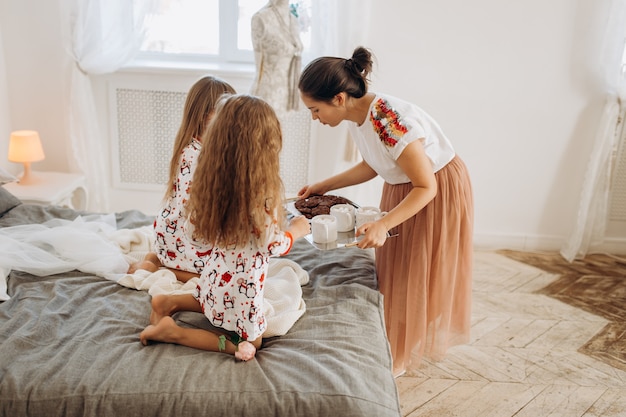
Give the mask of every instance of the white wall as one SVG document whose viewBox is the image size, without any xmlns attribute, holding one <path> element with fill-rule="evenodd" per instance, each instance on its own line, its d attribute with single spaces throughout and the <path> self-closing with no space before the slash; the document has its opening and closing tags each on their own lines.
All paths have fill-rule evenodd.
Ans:
<svg viewBox="0 0 626 417">
<path fill-rule="evenodd" d="M 0 0 L 0 28 L 5 55 L 7 92 L 10 109 L 10 130 L 30 129 L 39 131 L 46 159 L 33 165 L 33 170 L 46 170 L 67 171 L 68 167 L 66 145 L 68 118 L 68 103 L 69 88 L 67 77 L 70 60 L 63 43 L 63 31 L 59 17 L 61 0 Z M 0 164 L 6 169 L 16 173 L 21 171 L 21 166 L 6 160 L 7 146 L 0 147 Z"/>
<path fill-rule="evenodd" d="M 445 130 L 472 174 L 476 204 L 475 240 L 478 246 L 524 249 L 559 249 L 574 223 L 584 172 L 604 99 L 604 90 L 598 67 L 603 27 L 610 0 L 437 0 L 373 2 L 372 25 L 367 28 L 368 42 L 378 61 L 372 81 L 372 89 L 414 101 L 434 116 Z M 40 130 L 48 157 L 34 169 L 66 169 L 65 147 L 67 110 L 66 106 L 67 88 L 64 69 L 69 61 L 61 44 L 63 30 L 56 18 L 63 0 L 0 0 L 0 26 L 6 58 L 11 129 L 31 128 Z M 312 175 L 317 178 L 336 170 L 342 150 L 337 150 L 335 159 L 322 157 Z M 324 156 L 337 138 L 322 131 L 317 153 Z M 378 190 L 379 182 L 364 190 L 353 192 L 360 201 L 370 202 L 369 189 Z M 0 148 L 0 166 L 7 167 L 6 150 Z M 115 207 L 122 207 L 125 203 L 122 197 Z"/>
<path fill-rule="evenodd" d="M 408 11 L 406 2 L 394 0 L 383 3 L 375 2 L 376 22 L 392 22 L 397 31 L 374 29 L 371 33 L 370 45 L 378 57 L 379 71 L 375 81 L 375 88 L 415 101 L 432 114 L 440 123 L 471 170 L 476 200 L 476 241 L 480 244 L 558 247 L 574 223 L 579 195 L 587 159 L 603 102 L 604 95 L 595 74 L 599 59 L 595 52 L 600 49 L 602 18 L 607 1 L 583 0 L 526 0 L 522 1 L 472 0 L 414 1 Z"/>
<path fill-rule="evenodd" d="M 4 154 L 0 152 L 0 157 L 5 156 L 1 159 L 6 161 L 6 156 L 11 129 L 10 128 L 10 110 L 8 96 L 8 90 L 6 72 L 6 68 L 2 43 L 2 32 L 0 26 L 0 149 L 4 150 Z M 0 165 L 4 168 L 4 164 Z"/>
</svg>

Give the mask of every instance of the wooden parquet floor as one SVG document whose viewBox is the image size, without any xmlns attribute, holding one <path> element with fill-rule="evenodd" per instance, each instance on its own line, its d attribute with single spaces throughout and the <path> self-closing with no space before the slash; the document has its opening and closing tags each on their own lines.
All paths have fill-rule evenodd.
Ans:
<svg viewBox="0 0 626 417">
<path fill-rule="evenodd" d="M 441 362 L 423 361 L 418 370 L 411 370 L 397 380 L 403 416 L 470 417 L 578 417 L 604 416 L 626 417 L 626 261 L 607 255 L 590 255 L 585 260 L 568 263 L 556 253 L 532 253 L 509 251 L 487 252 L 477 251 L 475 257 L 473 297 L 472 332 L 470 343 L 450 349 Z"/>
</svg>

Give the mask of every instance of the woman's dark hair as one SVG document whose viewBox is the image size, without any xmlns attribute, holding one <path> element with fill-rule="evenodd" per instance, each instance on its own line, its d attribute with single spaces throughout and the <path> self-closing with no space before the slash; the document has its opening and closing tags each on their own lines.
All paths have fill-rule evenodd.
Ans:
<svg viewBox="0 0 626 417">
<path fill-rule="evenodd" d="M 373 62 L 372 53 L 367 49 L 360 46 L 355 49 L 350 59 L 334 57 L 320 57 L 308 64 L 300 76 L 298 87 L 302 93 L 317 101 L 330 102 L 339 92 L 346 92 L 350 97 L 359 98 L 365 95 L 368 89 L 368 76 L 372 70 Z"/>
</svg>

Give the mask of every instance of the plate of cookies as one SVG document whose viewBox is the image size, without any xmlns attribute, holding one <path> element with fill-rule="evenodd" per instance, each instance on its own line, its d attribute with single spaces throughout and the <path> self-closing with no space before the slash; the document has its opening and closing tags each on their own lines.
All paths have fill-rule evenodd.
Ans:
<svg viewBox="0 0 626 417">
<path fill-rule="evenodd" d="M 291 216 L 298 216 L 303 215 L 311 222 L 312 232 L 304 238 L 315 247 L 321 250 L 326 250 L 339 248 L 348 246 L 355 246 L 357 242 L 355 235 L 354 218 L 348 221 L 347 226 L 337 225 L 337 220 L 341 221 L 342 217 L 334 217 L 339 214 L 333 213 L 332 207 L 336 205 L 335 209 L 342 207 L 352 207 L 352 213 L 359 206 L 354 203 L 345 197 L 334 195 L 312 195 L 304 199 L 291 199 L 287 201 L 286 206 L 287 210 Z"/>
<path fill-rule="evenodd" d="M 306 198 L 293 201 L 293 207 L 295 211 L 291 210 L 294 215 L 303 215 L 310 220 L 317 215 L 326 215 L 330 214 L 330 208 L 335 205 L 340 204 L 349 204 L 358 207 L 358 206 L 346 198 L 334 195 L 312 195 Z"/>
<path fill-rule="evenodd" d="M 386 214 L 376 207 L 361 207 L 344 197 L 333 195 L 313 195 L 304 199 L 290 198 L 285 201 L 285 207 L 288 213 L 288 218 L 303 215 L 308 219 L 311 225 L 311 233 L 304 238 L 315 247 L 321 250 L 325 250 L 356 246 L 359 240 L 355 233 L 360 224 L 378 219 Z M 397 233 L 388 233 L 386 237 L 395 237 Z"/>
</svg>

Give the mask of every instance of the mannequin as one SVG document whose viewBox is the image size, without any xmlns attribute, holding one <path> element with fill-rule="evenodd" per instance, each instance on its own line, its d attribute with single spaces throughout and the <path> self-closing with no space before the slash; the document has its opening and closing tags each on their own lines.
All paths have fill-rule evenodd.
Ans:
<svg viewBox="0 0 626 417">
<path fill-rule="evenodd" d="M 253 15 L 251 23 L 251 33 L 256 65 L 256 78 L 251 89 L 251 94 L 259 96 L 271 104 L 275 111 L 279 113 L 298 109 L 300 100 L 297 88 L 297 83 L 301 68 L 301 55 L 303 47 L 299 34 L 297 19 L 290 12 L 289 0 L 270 0 L 266 5 Z"/>
</svg>

